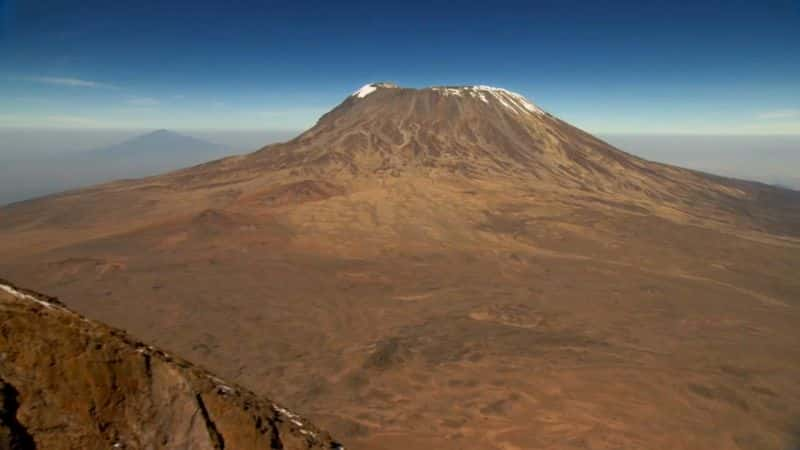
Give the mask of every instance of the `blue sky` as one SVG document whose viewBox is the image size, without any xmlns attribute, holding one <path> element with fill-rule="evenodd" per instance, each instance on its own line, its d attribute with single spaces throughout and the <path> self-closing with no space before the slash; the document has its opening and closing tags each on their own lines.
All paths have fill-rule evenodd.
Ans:
<svg viewBox="0 0 800 450">
<path fill-rule="evenodd" d="M 231 129 L 303 129 L 365 82 L 387 80 L 414 87 L 448 84 L 492 84 L 522 93 L 547 110 L 579 126 L 596 133 L 641 133 L 800 134 L 800 6 L 798 1 L 597 2 L 561 1 L 428 2 L 238 1 L 130 1 L 0 0 L 0 127 Z"/>
</svg>

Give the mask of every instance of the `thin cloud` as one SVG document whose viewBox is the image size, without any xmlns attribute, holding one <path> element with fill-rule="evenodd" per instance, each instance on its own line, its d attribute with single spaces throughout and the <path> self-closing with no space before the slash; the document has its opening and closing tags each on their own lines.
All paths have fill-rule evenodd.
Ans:
<svg viewBox="0 0 800 450">
<path fill-rule="evenodd" d="M 800 117 L 800 109 L 780 109 L 782 110 L 777 110 L 762 112 L 757 115 L 758 119 L 765 120 L 786 119 Z"/>
<path fill-rule="evenodd" d="M 90 88 L 113 89 L 119 89 L 115 85 L 89 80 L 80 79 L 76 78 L 60 77 L 30 76 L 32 77 L 23 77 L 24 80 L 45 84 L 60 86 Z"/>
<path fill-rule="evenodd" d="M 52 125 L 77 126 L 103 126 L 108 124 L 104 121 L 100 120 L 94 118 L 70 115 L 51 115 L 45 117 L 45 123 Z"/>
<path fill-rule="evenodd" d="M 127 103 L 136 106 L 142 106 L 146 107 L 151 106 L 155 106 L 160 104 L 160 101 L 157 99 L 149 97 L 135 97 L 137 98 L 132 98 L 127 101 Z"/>
<path fill-rule="evenodd" d="M 22 97 L 16 97 L 16 100 L 20 102 L 29 103 L 39 104 L 48 103 L 50 102 L 50 100 L 45 98 L 31 97 L 24 96 Z"/>
<path fill-rule="evenodd" d="M 58 114 L 43 116 L 37 116 L 10 114 L 0 114 L 0 126 L 39 127 L 45 128 L 54 127 L 66 127 L 71 128 L 76 127 L 81 128 L 94 127 L 98 128 L 107 127 L 113 125 L 112 123 L 102 120 L 90 117 L 62 114 Z"/>
</svg>

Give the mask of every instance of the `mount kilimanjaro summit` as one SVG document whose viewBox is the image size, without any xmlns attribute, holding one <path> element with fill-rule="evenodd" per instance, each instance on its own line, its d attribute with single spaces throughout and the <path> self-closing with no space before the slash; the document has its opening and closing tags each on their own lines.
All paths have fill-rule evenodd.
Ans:
<svg viewBox="0 0 800 450">
<path fill-rule="evenodd" d="M 410 89 L 378 82 L 360 88 L 295 139 L 255 151 L 144 179 L 118 181 L 0 208 L 0 275 L 24 286 L 53 295 L 81 314 L 110 324 L 209 369 L 247 389 L 282 402 L 356 449 L 666 448 L 791 449 L 800 413 L 800 348 L 797 344 L 800 255 L 800 193 L 756 183 L 726 178 L 647 161 L 621 151 L 544 111 L 519 94 L 485 85 Z M 0 378 L 9 371 L 0 358 Z"/>
</svg>

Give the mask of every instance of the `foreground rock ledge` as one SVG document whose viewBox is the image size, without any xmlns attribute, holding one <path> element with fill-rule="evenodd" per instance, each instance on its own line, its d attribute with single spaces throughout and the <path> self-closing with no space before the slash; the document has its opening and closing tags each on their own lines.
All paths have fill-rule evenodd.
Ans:
<svg viewBox="0 0 800 450">
<path fill-rule="evenodd" d="M 219 379 L 186 361 L 134 340 L 122 331 L 82 317 L 53 298 L 20 288 L 0 279 L 0 449 L 287 449 L 340 449 L 344 448 L 302 417 L 264 398 Z"/>
</svg>

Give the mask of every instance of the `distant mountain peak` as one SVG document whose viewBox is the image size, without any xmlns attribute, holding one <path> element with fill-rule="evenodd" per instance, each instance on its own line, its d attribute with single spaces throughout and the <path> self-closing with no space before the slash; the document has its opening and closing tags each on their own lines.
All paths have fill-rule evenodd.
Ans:
<svg viewBox="0 0 800 450">
<path fill-rule="evenodd" d="M 126 154 L 130 155 L 158 153 L 193 153 L 200 154 L 211 151 L 217 151 L 224 146 L 196 138 L 165 129 L 159 129 L 148 133 L 136 136 L 108 148 L 95 151 L 95 154 L 101 153 L 121 155 Z"/>
<path fill-rule="evenodd" d="M 231 152 L 225 146 L 165 129 L 159 129 L 147 133 L 134 136 L 116 144 L 103 148 L 92 150 L 81 154 L 79 158 L 73 158 L 75 164 L 102 169 L 97 172 L 104 175 L 104 181 L 116 178 L 129 178 L 153 175 L 229 156 Z"/>
<path fill-rule="evenodd" d="M 148 133 L 132 137 L 129 141 L 139 139 L 174 139 L 197 140 L 198 142 L 202 140 L 200 140 L 191 136 L 173 131 L 168 129 L 162 129 L 157 129 Z"/>
</svg>

